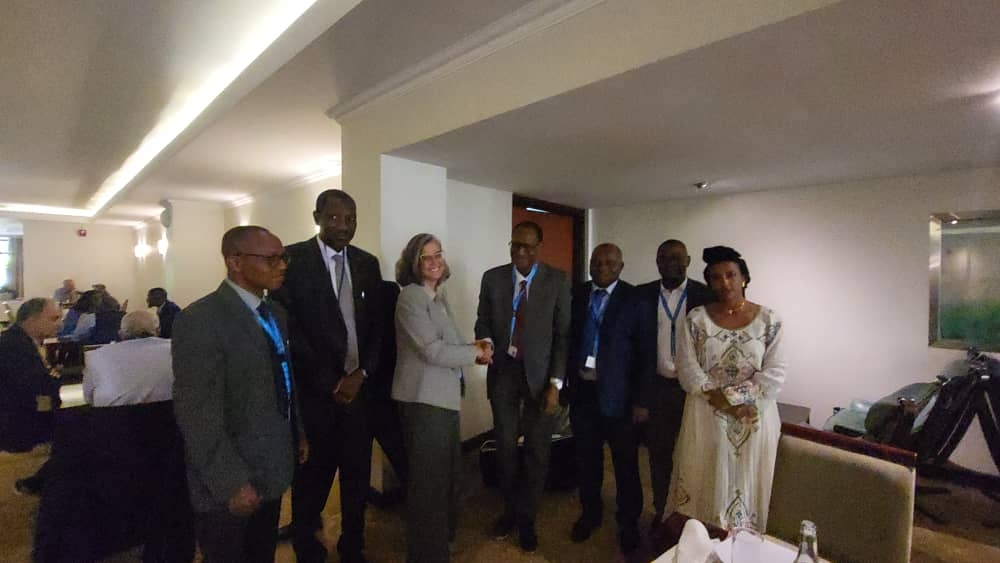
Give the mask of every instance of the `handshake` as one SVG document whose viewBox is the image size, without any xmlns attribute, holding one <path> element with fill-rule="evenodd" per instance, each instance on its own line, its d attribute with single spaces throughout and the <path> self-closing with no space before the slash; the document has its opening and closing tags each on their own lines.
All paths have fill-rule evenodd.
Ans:
<svg viewBox="0 0 1000 563">
<path fill-rule="evenodd" d="M 494 349 L 492 342 L 486 339 L 480 339 L 473 343 L 477 350 L 477 355 L 475 361 L 476 364 L 481 365 L 485 365 L 492 364 L 493 360 L 492 361 Z"/>
</svg>

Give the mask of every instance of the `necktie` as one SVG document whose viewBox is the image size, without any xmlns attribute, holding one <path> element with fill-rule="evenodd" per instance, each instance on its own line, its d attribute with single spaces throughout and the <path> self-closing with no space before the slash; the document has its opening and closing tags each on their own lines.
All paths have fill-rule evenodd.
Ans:
<svg viewBox="0 0 1000 563">
<path fill-rule="evenodd" d="M 515 325 L 512 343 L 516 350 L 515 358 L 519 360 L 523 359 L 524 352 L 523 347 L 524 340 L 521 337 L 526 327 L 526 309 L 528 296 L 527 291 L 527 280 L 522 280 L 519 285 L 518 302 L 518 307 L 515 313 Z"/>
<path fill-rule="evenodd" d="M 604 302 L 607 297 L 607 291 L 604 289 L 597 289 L 591 295 L 588 317 L 584 327 L 584 346 L 582 347 L 586 356 L 592 356 L 596 358 L 598 349 L 599 329 L 601 318 L 601 312 Z"/>
<path fill-rule="evenodd" d="M 261 324 L 271 346 L 273 365 L 273 374 L 279 410 L 286 418 L 290 416 L 290 398 L 292 391 L 292 385 L 288 357 L 280 331 L 267 302 L 262 300 L 257 309 Z"/>
<path fill-rule="evenodd" d="M 344 368 L 347 375 L 359 368 L 359 351 L 356 329 L 355 309 L 351 279 L 345 269 L 344 260 L 347 249 L 339 254 L 333 255 L 334 267 L 334 275 L 337 285 L 337 295 L 340 309 L 347 331 L 347 350 Z"/>
</svg>

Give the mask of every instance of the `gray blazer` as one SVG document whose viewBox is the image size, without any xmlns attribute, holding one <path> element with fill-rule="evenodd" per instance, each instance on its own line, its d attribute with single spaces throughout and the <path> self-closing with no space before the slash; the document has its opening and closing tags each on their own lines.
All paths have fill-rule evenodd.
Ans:
<svg viewBox="0 0 1000 563">
<path fill-rule="evenodd" d="M 440 291 L 434 299 L 421 284 L 409 284 L 401 290 L 396 307 L 395 314 L 397 349 L 397 360 L 391 393 L 393 399 L 403 402 L 416 402 L 456 411 L 460 410 L 461 398 L 461 366 L 473 364 L 477 354 L 476 347 L 465 342 L 453 320 L 446 298 Z"/>
<path fill-rule="evenodd" d="M 184 438 L 188 480 L 194 511 L 201 512 L 225 509 L 228 501 L 244 483 L 251 483 L 264 500 L 278 499 L 290 487 L 295 461 L 293 424 L 278 411 L 274 375 L 274 360 L 269 343 L 255 316 L 232 288 L 223 282 L 216 291 L 198 300 L 178 314 L 173 324 L 172 360 L 175 379 L 173 392 L 175 415 Z M 273 305 L 282 333 L 286 334 L 283 309 Z"/>
<path fill-rule="evenodd" d="M 570 286 L 563 272 L 541 262 L 539 267 L 529 291 L 526 323 L 524 368 L 532 396 L 538 398 L 550 379 L 562 380 L 565 375 L 569 341 L 571 310 Z M 510 343 L 510 324 L 513 314 L 514 274 L 512 263 L 490 269 L 484 273 L 480 292 L 475 333 L 477 339 L 491 338 L 495 347 L 493 362 L 487 371 L 487 390 L 490 397 L 497 386 L 503 384 L 518 385 L 519 383 L 503 375 L 513 361 L 506 353 Z"/>
</svg>

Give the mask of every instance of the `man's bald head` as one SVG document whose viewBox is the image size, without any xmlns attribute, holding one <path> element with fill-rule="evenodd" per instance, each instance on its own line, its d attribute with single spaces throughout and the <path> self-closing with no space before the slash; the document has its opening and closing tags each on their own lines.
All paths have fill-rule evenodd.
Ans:
<svg viewBox="0 0 1000 563">
<path fill-rule="evenodd" d="M 621 249 L 616 245 L 609 243 L 602 243 L 595 247 L 592 253 L 590 263 L 590 272 L 592 280 L 597 287 L 605 288 L 619 279 L 624 264 Z"/>
</svg>

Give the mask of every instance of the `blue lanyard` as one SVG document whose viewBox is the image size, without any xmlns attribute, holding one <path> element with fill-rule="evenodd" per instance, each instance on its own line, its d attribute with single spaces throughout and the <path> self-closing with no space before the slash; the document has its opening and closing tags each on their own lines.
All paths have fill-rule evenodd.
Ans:
<svg viewBox="0 0 1000 563">
<path fill-rule="evenodd" d="M 669 309 L 667 300 L 664 296 L 662 290 L 659 294 L 660 302 L 665 313 L 670 321 L 671 325 L 670 345 L 671 349 L 671 357 L 676 356 L 676 321 L 686 298 L 688 288 L 686 286 L 672 314 Z"/>
<path fill-rule="evenodd" d="M 605 287 L 605 293 L 603 301 L 596 311 L 591 303 L 589 310 L 591 318 L 594 322 L 595 329 L 591 355 L 596 357 L 598 349 L 600 332 L 600 327 L 604 313 L 610 300 L 610 294 Z M 595 290 L 592 294 L 591 302 L 593 300 L 593 296 L 596 292 Z"/>
<path fill-rule="evenodd" d="M 514 297 L 512 305 L 513 312 L 510 323 L 510 341 L 513 342 L 513 337 L 516 324 L 516 316 L 520 303 L 521 293 L 516 283 L 517 275 L 516 269 L 515 268 L 513 275 L 517 291 Z M 526 285 L 526 289 L 525 294 L 529 290 L 534 277 L 536 275 L 538 268 L 538 263 L 536 262 L 525 279 Z"/>
<path fill-rule="evenodd" d="M 279 328 L 273 318 L 265 319 L 258 312 L 254 312 L 258 322 L 275 346 L 280 362 L 283 374 L 286 393 L 289 399 L 289 410 L 291 403 L 291 398 L 292 386 L 289 363 L 284 344 Z"/>
</svg>

